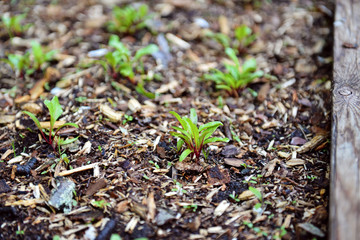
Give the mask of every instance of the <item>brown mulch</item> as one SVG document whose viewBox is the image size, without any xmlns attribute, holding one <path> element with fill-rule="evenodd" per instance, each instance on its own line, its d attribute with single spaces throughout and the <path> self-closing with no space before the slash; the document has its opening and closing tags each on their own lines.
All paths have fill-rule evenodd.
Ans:
<svg viewBox="0 0 360 240">
<path fill-rule="evenodd" d="M 116 233 L 124 239 L 325 239 L 327 235 L 329 193 L 329 141 L 331 97 L 332 1 L 260 1 L 183 0 L 145 1 L 156 18 L 157 33 L 151 33 L 146 29 L 121 38 L 132 52 L 151 43 L 160 45 L 158 36 L 163 34 L 169 45 L 171 58 L 166 66 L 149 56 L 144 59 L 145 69 L 162 77 L 145 83 L 146 90 L 157 93 L 156 99 L 149 99 L 137 93 L 134 86 L 125 78 L 111 79 L 98 64 L 89 65 L 88 51 L 106 48 L 110 34 L 103 25 L 110 19 L 113 4 L 123 5 L 132 1 L 38 1 L 0 1 L 0 12 L 13 15 L 28 12 L 25 22 L 33 24 L 23 35 L 11 40 L 4 31 L 0 31 L 0 58 L 5 58 L 7 53 L 24 53 L 32 38 L 51 49 L 58 49 L 59 53 L 46 71 L 36 73 L 21 80 L 4 62 L 0 63 L 0 239 L 52 239 L 56 236 L 66 239 L 105 239 Z M 245 53 L 238 55 L 241 61 L 250 56 L 256 58 L 259 68 L 267 75 L 252 83 L 240 93 L 239 99 L 228 96 L 226 92 L 216 90 L 214 84 L 202 80 L 202 76 L 211 68 L 223 69 L 222 64 L 226 56 L 223 47 L 212 39 L 203 36 L 203 29 L 194 23 L 196 18 L 206 19 L 212 32 L 232 30 L 241 24 L 249 25 L 258 37 Z M 182 116 L 189 114 L 190 108 L 195 108 L 200 122 L 221 121 L 224 125 L 216 131 L 215 136 L 231 138 L 231 142 L 211 144 L 207 159 L 203 155 L 198 163 L 188 160 L 179 163 L 179 155 L 176 151 L 176 140 L 169 133 L 176 120 L 168 111 L 175 111 Z M 33 121 L 21 112 L 25 109 L 35 110 L 40 121 L 49 121 L 49 114 L 42 100 L 52 98 L 54 94 L 58 96 L 64 112 L 59 120 L 78 124 L 80 129 L 69 129 L 60 134 L 64 137 L 79 137 L 77 141 L 67 146 L 65 151 L 70 161 L 67 165 L 41 137 Z M 54 191 L 62 186 L 70 189 L 74 182 L 74 198 L 57 208 L 50 204 Z M 190 47 L 170 40 L 172 35 L 184 40 Z M 121 117 L 117 120 L 110 119 L 109 108 Z M 262 194 L 259 199 L 248 187 L 256 188 Z M 38 95 L 33 91 L 40 81 L 42 86 Z M 132 116 L 134 120 L 124 122 L 124 114 Z M 78 97 L 87 97 L 79 102 Z"/>
</svg>

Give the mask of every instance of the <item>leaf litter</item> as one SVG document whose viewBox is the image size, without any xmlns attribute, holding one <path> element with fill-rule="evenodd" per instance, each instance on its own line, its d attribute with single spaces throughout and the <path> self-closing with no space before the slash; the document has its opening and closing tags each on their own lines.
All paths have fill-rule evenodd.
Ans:
<svg viewBox="0 0 360 240">
<path fill-rule="evenodd" d="M 143 79 L 158 75 L 162 78 L 144 81 L 146 91 L 155 93 L 154 100 L 136 92 L 134 86 L 125 78 L 111 79 L 100 66 L 85 66 L 107 54 L 107 45 L 110 34 L 102 26 L 111 17 L 112 1 L 96 2 L 81 1 L 74 3 L 62 1 L 52 4 L 36 1 L 31 5 L 0 2 L 1 12 L 13 14 L 29 9 L 25 22 L 32 24 L 27 31 L 11 40 L 4 31 L 0 30 L 0 40 L 4 48 L 0 52 L 0 58 L 5 58 L 7 53 L 22 52 L 31 45 L 32 39 L 38 39 L 48 50 L 59 49 L 44 75 L 39 71 L 20 80 L 5 63 L 0 62 L 0 213 L 3 217 L 0 234 L 1 239 L 52 239 L 56 235 L 63 239 L 105 239 L 116 233 L 124 239 L 215 239 L 326 238 L 328 217 L 330 104 L 331 70 L 331 50 L 332 1 L 310 1 L 286 3 L 261 1 L 254 2 L 210 1 L 145 1 L 156 18 L 149 22 L 152 35 L 146 28 L 133 35 L 121 35 L 121 40 L 133 52 L 151 43 L 159 44 L 159 50 L 144 59 L 143 66 L 148 72 Z M 216 90 L 214 83 L 198 80 L 212 68 L 219 68 L 226 57 L 225 50 L 218 41 L 205 37 L 205 30 L 231 35 L 233 29 L 242 24 L 249 26 L 257 37 L 254 43 L 247 47 L 246 52 L 256 59 L 258 68 L 264 71 L 264 76 L 251 83 L 235 98 Z M 200 124 L 218 120 L 224 124 L 215 133 L 216 137 L 232 139 L 229 143 L 213 143 L 207 149 L 207 159 L 202 155 L 199 162 L 179 161 L 175 139 L 169 133 L 176 120 L 168 111 L 174 111 L 185 117 L 191 108 L 196 108 Z M 62 161 L 44 141 L 31 120 L 20 114 L 23 109 L 35 114 L 45 129 L 50 119 L 42 99 L 51 99 L 54 94 L 58 96 L 64 112 L 55 124 L 76 123 L 80 129 L 66 129 L 58 134 L 64 138 L 80 136 L 71 153 L 70 148 L 63 148 L 70 162 Z M 245 61 L 245 52 L 238 56 L 241 61 Z"/>
</svg>

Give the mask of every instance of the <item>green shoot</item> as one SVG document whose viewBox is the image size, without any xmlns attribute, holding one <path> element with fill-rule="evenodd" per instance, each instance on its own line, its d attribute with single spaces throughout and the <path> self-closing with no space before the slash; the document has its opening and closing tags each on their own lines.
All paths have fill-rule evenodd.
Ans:
<svg viewBox="0 0 360 240">
<path fill-rule="evenodd" d="M 132 84 L 136 85 L 134 68 L 135 64 L 142 66 L 141 58 L 146 55 L 149 55 L 159 50 L 155 44 L 151 44 L 145 47 L 140 49 L 136 52 L 134 56 L 131 56 L 131 52 L 126 47 L 120 40 L 120 38 L 116 35 L 111 35 L 109 41 L 109 46 L 113 47 L 116 50 L 108 52 L 105 56 L 104 59 L 99 61 L 100 63 L 113 79 L 117 79 L 121 76 L 127 77 Z M 143 68 L 140 68 L 141 72 L 144 72 Z"/>
<path fill-rule="evenodd" d="M 148 5 L 143 4 L 136 8 L 131 6 L 127 6 L 123 8 L 117 7 L 114 8 L 112 13 L 113 17 L 112 21 L 108 22 L 107 27 L 108 31 L 129 34 L 133 34 L 138 31 L 146 27 L 146 21 L 151 17 L 148 13 Z"/>
<path fill-rule="evenodd" d="M 252 34 L 252 29 L 245 25 L 241 25 L 235 29 L 234 34 L 237 40 L 236 44 L 235 42 L 235 47 L 239 49 L 239 51 L 243 50 L 255 41 L 257 36 L 254 34 Z"/>
<path fill-rule="evenodd" d="M 171 127 L 179 132 L 170 132 L 171 135 L 178 138 L 177 147 L 177 151 L 179 152 L 184 144 L 186 148 L 180 156 L 179 161 L 183 161 L 189 154 L 191 160 L 195 156 L 196 161 L 200 160 L 200 155 L 204 146 L 207 144 L 217 142 L 227 142 L 230 140 L 227 138 L 214 137 L 210 138 L 213 133 L 215 132 L 218 127 L 224 125 L 218 121 L 210 122 L 200 126 L 199 128 L 197 127 L 198 121 L 196 110 L 192 108 L 190 111 L 190 118 L 186 117 L 180 117 L 174 110 L 169 113 L 176 117 L 182 127 L 182 128 L 175 126 Z"/>
<path fill-rule="evenodd" d="M 197 212 L 196 211 L 198 207 L 198 205 L 196 204 L 190 204 L 192 205 L 187 205 L 183 206 L 183 208 L 192 210 L 193 212 Z"/>
<path fill-rule="evenodd" d="M 31 42 L 32 50 L 32 54 L 34 58 L 33 62 L 33 66 L 35 70 L 40 70 L 43 66 L 44 64 L 53 60 L 53 58 L 57 51 L 56 50 L 48 51 L 44 51 L 40 44 L 38 42 L 34 41 Z"/>
<path fill-rule="evenodd" d="M 3 26 L 6 30 L 10 38 L 12 38 L 15 36 L 19 36 L 30 27 L 31 24 L 22 24 L 22 20 L 26 18 L 26 14 L 24 13 L 25 14 L 16 15 L 11 17 L 6 15 L 3 15 L 1 18 L 1 22 L 0 26 Z"/>
<path fill-rule="evenodd" d="M 57 96 L 54 96 L 52 100 L 51 101 L 47 100 L 44 101 L 44 103 L 48 109 L 50 114 L 50 127 L 48 131 L 48 137 L 46 137 L 46 133 L 45 129 L 43 129 L 39 121 L 33 113 L 27 111 L 23 111 L 23 113 L 27 114 L 34 122 L 40 131 L 40 132 L 47 143 L 52 146 L 52 147 L 56 152 L 56 148 L 59 147 L 59 153 L 61 156 L 60 147 L 60 146 L 68 144 L 73 142 L 77 140 L 78 137 L 70 139 L 69 138 L 65 140 L 56 135 L 61 128 L 68 126 L 74 127 L 78 128 L 79 126 L 77 124 L 73 123 L 66 123 L 58 127 L 55 132 L 54 127 L 55 123 L 59 117 L 60 117 L 63 112 L 62 108 L 60 104 Z"/>
<path fill-rule="evenodd" d="M 7 55 L 7 59 L 2 59 L 0 60 L 10 65 L 11 68 L 16 72 L 16 76 L 22 78 L 24 78 L 25 74 L 29 73 L 30 67 L 30 54 L 31 53 L 27 52 L 23 55 L 15 54 L 9 54 Z"/>
<path fill-rule="evenodd" d="M 263 76 L 263 71 L 256 71 L 257 67 L 256 59 L 249 59 L 244 62 L 241 67 L 237 57 L 234 50 L 230 48 L 226 48 L 225 52 L 233 62 L 232 64 L 225 63 L 226 72 L 225 73 L 217 69 L 213 69 L 211 74 L 205 74 L 204 78 L 208 80 L 214 81 L 217 89 L 223 89 L 227 91 L 231 95 L 235 97 L 239 97 L 239 90 L 243 89 L 244 87 L 255 79 Z"/>
</svg>

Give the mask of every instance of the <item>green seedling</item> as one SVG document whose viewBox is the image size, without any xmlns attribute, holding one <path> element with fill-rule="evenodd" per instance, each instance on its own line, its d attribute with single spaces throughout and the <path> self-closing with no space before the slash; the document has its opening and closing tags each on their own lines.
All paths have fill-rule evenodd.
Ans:
<svg viewBox="0 0 360 240">
<path fill-rule="evenodd" d="M 135 69 L 135 65 L 138 65 L 138 69 L 142 74 L 144 71 L 143 64 L 141 58 L 146 55 L 149 55 L 159 50 L 155 44 L 151 44 L 145 47 L 140 49 L 136 52 L 134 56 L 131 56 L 131 53 L 127 47 L 122 43 L 117 35 L 112 35 L 109 40 L 109 46 L 113 47 L 115 50 L 107 53 L 104 60 L 101 60 L 100 63 L 109 74 L 115 79 L 119 78 L 119 75 L 123 76 L 128 78 L 132 84 L 136 85 L 134 67 Z"/>
<path fill-rule="evenodd" d="M 23 229 L 22 231 L 19 224 L 18 227 L 18 228 L 16 232 L 16 235 L 24 235 L 25 233 L 25 232 Z"/>
<path fill-rule="evenodd" d="M 109 203 L 102 199 L 103 200 L 95 201 L 96 200 L 91 201 L 91 204 L 95 207 L 101 208 L 102 209 L 106 209 L 109 205 L 110 207 L 110 203 Z"/>
<path fill-rule="evenodd" d="M 207 31 L 205 35 L 207 37 L 212 39 L 216 41 L 224 47 L 224 49 L 228 48 L 232 48 L 236 49 L 240 52 L 246 52 L 246 48 L 252 44 L 256 39 L 257 36 L 254 34 L 252 34 L 252 29 L 245 25 L 241 25 L 234 30 L 235 41 L 231 41 L 233 40 L 227 35 L 222 33 L 215 33 L 211 31 Z"/>
<path fill-rule="evenodd" d="M 129 122 L 133 121 L 133 117 L 130 115 L 124 114 L 124 119 L 122 123 L 123 123 L 124 126 L 127 122 Z"/>
<path fill-rule="evenodd" d="M 215 33 L 211 31 L 207 31 L 209 32 L 206 32 L 205 36 L 210 38 L 216 41 L 224 47 L 224 49 L 231 47 L 231 41 L 230 37 L 225 34 L 221 33 Z"/>
<path fill-rule="evenodd" d="M 2 59 L 0 60 L 10 65 L 11 68 L 16 72 L 16 76 L 21 78 L 23 79 L 25 75 L 30 74 L 30 64 L 31 66 L 30 58 L 30 54 L 31 53 L 27 52 L 23 55 L 17 54 L 9 54 L 7 55 L 7 59 Z"/>
<path fill-rule="evenodd" d="M 81 96 L 76 98 L 75 97 L 75 101 L 80 102 L 78 103 L 82 103 L 87 100 L 87 97 Z"/>
<path fill-rule="evenodd" d="M 243 179 L 243 183 L 248 183 L 257 184 L 259 179 L 260 179 L 264 176 L 260 174 L 256 175 L 258 176 L 251 176 L 247 177 L 244 181 Z"/>
<path fill-rule="evenodd" d="M 26 18 L 26 14 L 24 13 L 25 14 L 16 15 L 11 17 L 6 15 L 3 15 L 1 18 L 1 22 L 0 26 L 3 26 L 6 30 L 10 38 L 14 37 L 15 36 L 19 36 L 30 27 L 31 24 L 22 24 L 22 20 Z"/>
<path fill-rule="evenodd" d="M 64 127 L 69 126 L 78 128 L 79 126 L 77 124 L 73 123 L 66 123 L 58 127 L 55 132 L 54 127 L 55 123 L 59 117 L 60 117 L 63 112 L 62 108 L 60 104 L 57 96 L 54 96 L 52 100 L 51 101 L 47 100 L 44 101 L 44 103 L 48 109 L 50 114 L 50 126 L 49 130 L 43 129 L 39 121 L 33 113 L 26 111 L 22 112 L 26 114 L 32 119 L 42 135 L 42 136 L 49 145 L 51 145 L 54 151 L 58 148 L 61 157 L 61 153 L 60 146 L 72 143 L 78 139 L 78 137 L 70 139 L 68 138 L 65 140 L 57 136 L 59 130 Z M 45 136 L 48 135 L 48 137 Z"/>
<path fill-rule="evenodd" d="M 229 197 L 235 201 L 238 202 L 242 201 L 238 198 L 240 197 L 234 193 L 230 194 L 229 193 Z"/>
<path fill-rule="evenodd" d="M 41 70 L 45 63 L 52 61 L 54 56 L 57 52 L 56 50 L 47 51 L 43 50 L 42 46 L 37 42 L 36 41 L 32 41 L 31 43 L 32 49 L 31 51 L 33 56 L 33 68 L 38 71 Z"/>
<path fill-rule="evenodd" d="M 173 181 L 175 185 L 175 188 L 172 188 L 171 191 L 173 192 L 177 192 L 180 196 L 184 194 L 185 193 L 187 193 L 187 191 L 183 189 L 183 185 L 181 183 L 174 179 Z"/>
<path fill-rule="evenodd" d="M 253 230 L 256 234 L 261 235 L 265 237 L 269 236 L 268 235 L 267 233 L 262 230 L 258 227 L 254 227 L 253 223 L 247 221 L 243 221 L 244 226 L 245 225 L 249 228 Z"/>
<path fill-rule="evenodd" d="M 306 176 L 307 178 L 308 179 L 312 181 L 313 181 L 318 178 L 316 177 L 318 176 L 312 175 L 308 175 Z"/>
<path fill-rule="evenodd" d="M 160 166 L 158 164 L 151 160 L 149 160 L 149 163 L 155 167 L 156 169 L 160 169 Z"/>
<path fill-rule="evenodd" d="M 284 226 L 279 227 L 281 228 L 277 228 L 277 232 L 273 237 L 273 239 L 282 239 L 287 233 L 287 231 Z"/>
<path fill-rule="evenodd" d="M 148 13 L 148 5 L 143 4 L 136 8 L 131 6 L 127 6 L 123 8 L 117 7 L 117 6 L 113 9 L 112 13 L 113 17 L 113 20 L 107 23 L 107 27 L 108 31 L 128 34 L 133 34 L 138 31 L 146 27 L 146 21 L 152 17 Z"/>
<path fill-rule="evenodd" d="M 256 59 L 247 59 L 241 67 L 240 63 L 236 55 L 234 50 L 230 48 L 226 48 L 225 52 L 229 56 L 232 61 L 232 64 L 224 63 L 226 69 L 225 73 L 217 69 L 213 69 L 211 74 L 205 74 L 204 78 L 208 80 L 214 81 L 217 89 L 223 89 L 227 91 L 231 95 L 235 97 L 239 97 L 239 91 L 255 79 L 263 76 L 263 71 L 256 71 L 257 67 Z"/>
<path fill-rule="evenodd" d="M 144 84 L 143 82 L 139 82 L 136 87 L 135 89 L 137 93 L 138 93 L 150 99 L 154 99 L 156 98 L 156 94 L 153 93 L 148 91 L 144 88 Z"/>
<path fill-rule="evenodd" d="M 122 240 L 121 236 L 118 234 L 112 234 L 110 238 L 110 240 Z"/>
<path fill-rule="evenodd" d="M 197 212 L 196 211 L 198 207 L 198 205 L 196 204 L 190 204 L 192 205 L 187 205 L 183 206 L 183 208 L 192 210 L 193 212 Z"/>
<path fill-rule="evenodd" d="M 235 29 L 234 34 L 237 41 L 236 40 L 235 47 L 241 52 L 245 50 L 245 49 L 255 41 L 257 36 L 254 34 L 252 34 L 252 29 L 245 25 L 241 25 Z"/>
<path fill-rule="evenodd" d="M 177 145 L 177 151 L 180 152 L 185 143 L 186 148 L 180 155 L 179 161 L 183 161 L 189 154 L 191 160 L 195 156 L 196 161 L 200 160 L 200 155 L 203 150 L 205 145 L 210 143 L 219 142 L 227 142 L 230 140 L 227 138 L 214 137 L 210 138 L 213 133 L 215 132 L 218 127 L 223 125 L 221 122 L 217 121 L 207 123 L 202 125 L 198 129 L 197 125 L 198 123 L 198 119 L 196 111 L 193 107 L 190 111 L 190 118 L 186 117 L 180 117 L 174 110 L 169 113 L 176 117 L 180 124 L 181 124 L 182 128 L 175 126 L 171 127 L 179 132 L 170 132 L 171 135 L 178 138 Z"/>
</svg>

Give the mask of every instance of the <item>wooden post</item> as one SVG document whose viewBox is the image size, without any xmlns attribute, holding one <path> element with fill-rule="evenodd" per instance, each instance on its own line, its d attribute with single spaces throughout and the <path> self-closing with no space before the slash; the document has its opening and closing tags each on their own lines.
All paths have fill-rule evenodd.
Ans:
<svg viewBox="0 0 360 240">
<path fill-rule="evenodd" d="M 333 99 L 332 139 L 330 195 L 330 221 L 329 225 L 330 239 L 353 240 L 360 239 L 360 45 L 360 13 L 360 0 L 337 0 L 334 27 L 334 38 Z"/>
</svg>

